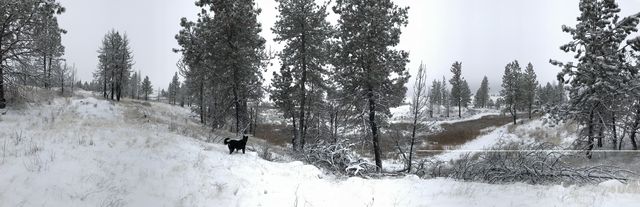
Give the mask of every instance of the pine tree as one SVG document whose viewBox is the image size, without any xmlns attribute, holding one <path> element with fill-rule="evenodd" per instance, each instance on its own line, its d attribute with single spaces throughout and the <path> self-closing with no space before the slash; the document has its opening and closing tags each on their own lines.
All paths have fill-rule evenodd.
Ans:
<svg viewBox="0 0 640 207">
<path fill-rule="evenodd" d="M 523 97 L 523 103 L 525 107 L 527 107 L 528 114 L 528 118 L 531 119 L 532 117 L 532 111 L 536 95 L 536 87 L 538 83 L 535 72 L 533 69 L 533 65 L 529 62 L 522 76 L 522 85 L 521 89 L 523 89 L 522 93 Z"/>
<path fill-rule="evenodd" d="M 432 85 L 430 91 L 430 107 L 432 111 L 434 110 L 434 106 L 437 106 L 438 110 L 438 113 L 440 113 L 440 111 L 442 100 L 442 93 L 441 84 L 438 80 L 434 80 L 432 83 Z"/>
<path fill-rule="evenodd" d="M 291 118 L 291 123 L 293 127 L 292 136 L 293 136 L 292 143 L 296 140 L 299 135 L 297 131 L 296 115 L 295 111 L 296 99 L 296 91 L 294 87 L 294 83 L 292 75 L 289 67 L 281 67 L 280 73 L 274 72 L 271 85 L 271 92 L 270 99 L 274 102 L 276 107 L 282 110 L 285 118 Z"/>
<path fill-rule="evenodd" d="M 135 98 L 140 96 L 138 94 L 140 90 L 140 75 L 138 72 L 134 72 L 129 79 L 129 87 L 131 99 L 137 99 Z"/>
<path fill-rule="evenodd" d="M 489 93 L 488 79 L 485 75 L 484 77 L 479 88 L 477 91 L 474 97 L 474 106 L 477 108 L 483 108 L 488 107 L 488 101 L 490 100 Z"/>
<path fill-rule="evenodd" d="M 406 67 L 408 60 L 408 52 L 393 49 L 400 41 L 401 28 L 408 24 L 407 8 L 400 8 L 390 0 L 338 0 L 333 8 L 334 12 L 339 15 L 338 26 L 339 24 L 338 39 L 339 49 L 336 62 L 336 78 L 339 85 L 347 94 L 351 94 L 352 103 L 366 102 L 358 107 L 365 107 L 368 112 L 368 122 L 371 133 L 375 161 L 378 171 L 382 170 L 381 152 L 379 137 L 379 129 L 384 119 L 380 116 L 389 112 L 389 107 L 398 106 L 402 101 L 406 91 L 405 84 L 409 77 Z"/>
<path fill-rule="evenodd" d="M 521 69 L 517 60 L 507 64 L 502 80 L 502 89 L 500 93 L 512 116 L 514 125 L 516 124 L 517 114 L 517 110 L 521 99 L 521 94 L 522 90 L 520 89 Z"/>
<path fill-rule="evenodd" d="M 446 117 L 449 118 L 450 116 L 450 106 L 451 106 L 450 102 L 451 96 L 446 84 L 446 80 L 444 76 L 443 77 L 441 84 L 441 96 L 442 94 L 441 105 L 447 106 L 446 107 Z"/>
<path fill-rule="evenodd" d="M 103 96 L 107 99 L 110 95 L 110 99 L 120 101 L 121 96 L 123 95 L 123 91 L 126 91 L 125 85 L 128 80 L 131 68 L 133 65 L 133 56 L 130 48 L 128 39 L 126 34 L 122 35 L 119 32 L 112 30 L 105 35 L 100 48 L 98 57 L 99 63 L 98 70 L 94 73 L 95 77 L 103 83 Z"/>
<path fill-rule="evenodd" d="M 285 42 L 284 50 L 279 54 L 282 65 L 285 70 L 289 70 L 295 84 L 294 88 L 298 89 L 297 98 L 299 123 L 295 131 L 296 135 L 293 142 L 293 149 L 299 151 L 303 150 L 304 146 L 306 123 L 305 113 L 307 113 L 308 105 L 314 105 L 318 103 L 307 103 L 311 100 L 306 96 L 310 93 L 308 85 L 312 85 L 318 89 L 325 88 L 323 76 L 326 72 L 323 67 L 326 63 L 328 58 L 326 49 L 327 41 L 331 33 L 331 29 L 330 25 L 326 20 L 327 13 L 326 6 L 320 6 L 315 3 L 315 0 L 275 0 L 279 3 L 277 8 L 279 12 L 278 19 L 272 29 L 276 36 L 274 40 L 278 42 Z M 325 93 L 321 90 L 316 93 Z"/>
<path fill-rule="evenodd" d="M 13 61 L 22 62 L 31 55 L 35 51 L 39 50 L 44 51 L 45 47 L 40 47 L 43 41 L 37 41 L 45 37 L 54 44 L 47 48 L 57 52 L 62 47 L 57 40 L 59 35 L 65 31 L 58 27 L 56 16 L 61 14 L 66 10 L 59 3 L 53 0 L 39 1 L 41 0 L 4 0 L 0 2 L 0 25 L 4 25 L 0 29 L 0 67 L 0 109 L 6 108 L 5 91 L 5 81 L 10 80 L 7 76 L 16 76 L 16 67 L 8 67 L 7 63 Z M 37 30 L 47 30 L 46 36 L 42 36 L 33 32 Z M 21 74 L 27 76 L 38 77 L 34 74 Z"/>
<path fill-rule="evenodd" d="M 551 63 L 563 68 L 557 77 L 564 84 L 568 84 L 569 100 L 567 111 L 570 116 L 566 117 L 575 120 L 586 127 L 586 139 L 587 157 L 591 158 L 591 151 L 594 147 L 594 139 L 598 139 L 598 146 L 602 146 L 602 139 L 606 129 L 610 128 L 614 146 L 618 139 L 615 126 L 620 125 L 630 126 L 630 140 L 634 149 L 638 149 L 635 139 L 637 125 L 629 123 L 622 124 L 616 122 L 617 113 L 623 110 L 625 114 L 635 114 L 636 120 L 640 119 L 640 108 L 640 104 L 637 100 L 639 96 L 638 85 L 638 68 L 628 61 L 627 54 L 629 50 L 628 46 L 638 43 L 636 38 L 626 41 L 631 33 L 637 31 L 637 27 L 640 20 L 640 13 L 620 19 L 619 15 L 620 9 L 614 0 L 581 0 L 579 4 L 580 12 L 577 25 L 573 27 L 563 25 L 562 30 L 572 36 L 573 40 L 559 48 L 568 53 L 575 53 L 576 62 L 563 62 L 550 60 Z"/>
<path fill-rule="evenodd" d="M 52 71 L 55 69 L 59 70 L 62 67 L 56 67 L 60 58 L 64 53 L 64 47 L 61 42 L 62 40 L 61 35 L 67 32 L 59 27 L 55 13 L 47 9 L 45 9 L 38 12 L 38 24 L 34 27 L 33 38 L 34 43 L 32 43 L 35 48 L 33 48 L 34 56 L 40 56 L 43 69 L 42 81 L 45 88 L 50 88 L 55 80 L 52 74 L 57 76 L 58 71 Z"/>
<path fill-rule="evenodd" d="M 463 80 L 461 76 L 461 67 L 462 67 L 460 62 L 454 62 L 450 70 L 452 72 L 452 76 L 449 82 L 452 86 L 451 91 L 451 101 L 458 106 L 458 115 L 460 119 L 461 117 L 461 113 L 463 94 L 462 88 L 463 86 Z"/>
<path fill-rule="evenodd" d="M 145 101 L 148 101 L 149 99 L 149 95 L 153 93 L 153 88 L 150 81 L 148 76 L 145 76 L 145 77 L 142 83 L 141 89 L 144 96 Z"/>
<path fill-rule="evenodd" d="M 461 106 L 466 108 L 467 107 L 469 106 L 469 103 L 471 103 L 471 92 L 468 84 L 466 80 L 463 79 L 462 81 L 460 93 Z"/>
<path fill-rule="evenodd" d="M 208 45 L 206 41 L 212 32 L 207 25 L 211 24 L 211 19 L 205 9 L 203 12 L 199 14 L 199 19 L 195 22 L 188 21 L 186 18 L 181 18 L 180 25 L 182 28 L 175 38 L 182 49 L 174 49 L 174 52 L 179 52 L 182 54 L 182 58 L 177 64 L 181 75 L 184 77 L 190 92 L 192 92 L 195 97 L 197 107 L 191 110 L 196 111 L 200 118 L 201 124 L 206 124 L 206 118 L 205 111 L 206 107 L 205 98 L 207 91 L 215 87 L 208 87 L 210 82 L 205 81 L 208 79 L 215 80 L 206 66 L 207 59 L 205 54 L 207 54 L 205 49 Z"/>
<path fill-rule="evenodd" d="M 168 91 L 168 95 L 169 103 L 175 106 L 178 98 L 178 93 L 180 89 L 180 84 L 181 84 L 178 77 L 178 73 L 176 72 L 173 77 L 172 80 L 169 85 Z"/>
<path fill-rule="evenodd" d="M 253 0 L 219 1 L 201 0 L 196 3 L 202 7 L 209 6 L 214 16 L 210 24 L 214 28 L 210 35 L 216 38 L 209 43 L 210 51 L 217 51 L 214 53 L 207 53 L 209 59 L 213 65 L 214 70 L 210 72 L 212 76 L 215 75 L 219 85 L 213 86 L 215 91 L 225 91 L 231 93 L 229 97 L 234 108 L 235 126 L 236 133 L 245 133 L 247 128 L 249 127 L 248 106 L 249 99 L 259 100 L 261 94 L 262 76 L 260 69 L 265 66 L 265 59 L 264 48 L 265 40 L 259 34 L 261 31 L 261 26 L 256 17 L 260 14 L 261 10 L 254 8 L 255 4 Z"/>
<path fill-rule="evenodd" d="M 187 86 L 186 81 L 182 82 L 177 93 L 179 104 L 182 108 L 183 106 L 184 108 L 185 104 L 189 104 L 190 106 L 190 102 L 188 94 L 189 94 L 189 89 Z"/>
</svg>

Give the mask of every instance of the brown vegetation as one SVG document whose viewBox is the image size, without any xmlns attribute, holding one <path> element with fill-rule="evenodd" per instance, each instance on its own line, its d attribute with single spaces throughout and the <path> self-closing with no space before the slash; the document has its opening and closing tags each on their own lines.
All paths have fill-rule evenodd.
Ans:
<svg viewBox="0 0 640 207">
<path fill-rule="evenodd" d="M 447 124 L 441 124 L 442 130 L 441 132 L 425 137 L 427 144 L 422 146 L 420 150 L 442 150 L 456 147 L 465 143 L 473 139 L 482 134 L 483 129 L 490 127 L 494 127 L 501 126 L 510 122 L 511 118 L 507 116 L 491 115 L 484 116 L 478 119 Z M 418 154 L 426 155 L 431 153 L 422 152 Z"/>
</svg>

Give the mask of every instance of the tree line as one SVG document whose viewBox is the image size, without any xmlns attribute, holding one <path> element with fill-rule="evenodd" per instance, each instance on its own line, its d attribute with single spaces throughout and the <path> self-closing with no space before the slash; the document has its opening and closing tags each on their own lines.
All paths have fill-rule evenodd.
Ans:
<svg viewBox="0 0 640 207">
<path fill-rule="evenodd" d="M 199 115 L 201 123 L 216 129 L 228 129 L 240 134 L 255 132 L 257 113 L 263 98 L 268 94 L 271 101 L 282 112 L 290 127 L 292 150 L 303 153 L 306 145 L 322 140 L 336 143 L 343 139 L 356 140 L 370 147 L 378 169 L 382 167 L 381 158 L 380 134 L 389 127 L 390 108 L 403 104 L 410 76 L 407 69 L 408 52 L 394 48 L 400 41 L 401 30 L 408 22 L 407 7 L 400 7 L 391 1 L 339 0 L 331 7 L 327 4 L 318 4 L 313 0 L 277 0 L 278 17 L 272 30 L 275 35 L 274 41 L 284 44 L 282 51 L 265 52 L 265 41 L 259 34 L 263 27 L 256 20 L 261 11 L 252 0 L 227 2 L 200 0 L 195 4 L 202 9 L 196 20 L 180 19 L 181 30 L 175 37 L 180 47 L 173 50 L 183 56 L 177 64 L 179 72 L 174 75 L 167 92 L 162 92 L 171 104 L 188 105 Z M 466 107 L 505 109 L 516 121 L 518 113 L 526 112 L 529 119 L 537 111 L 547 111 L 566 100 L 561 84 L 549 83 L 545 86 L 539 85 L 532 64 L 528 64 L 524 72 L 520 70 L 519 62 L 515 61 L 506 65 L 500 98 L 491 98 L 488 77 L 484 77 L 475 95 L 462 75 L 462 62 L 454 62 L 450 69 L 452 77 L 434 80 L 429 87 L 426 82 L 426 65 L 420 64 L 421 72 L 416 78 L 420 85 L 418 95 L 425 98 L 417 98 L 412 105 L 415 122 L 413 127 L 419 129 L 424 116 L 433 118 L 434 114 L 449 117 L 452 109 L 457 110 L 457 116 L 461 118 Z M 274 71 L 269 87 L 262 87 L 264 69 L 274 59 L 278 61 L 280 68 Z M 330 11 L 339 16 L 337 25 L 330 24 L 326 19 Z M 352 128 L 359 129 L 355 136 L 347 132 Z M 178 75 L 184 77 L 184 81 L 180 83 Z M 416 142 L 414 133 L 411 143 Z M 409 157 L 414 153 L 411 146 Z"/>
<path fill-rule="evenodd" d="M 109 99 L 119 101 L 123 97 L 128 96 L 133 99 L 140 99 L 149 100 L 149 95 L 153 93 L 153 87 L 147 75 L 142 80 L 142 75 L 140 71 L 133 71 L 133 54 L 129 45 L 129 40 L 126 34 L 122 34 L 118 31 L 111 29 L 104 37 L 98 51 L 98 66 L 94 74 L 94 78 L 91 89 L 94 91 L 100 91 L 105 99 Z"/>
<path fill-rule="evenodd" d="M 340 125 L 360 119 L 366 120 L 365 128 L 378 168 L 382 167 L 379 140 L 379 129 L 383 127 L 390 108 L 401 104 L 406 90 L 405 84 L 409 77 L 406 67 L 409 53 L 392 48 L 398 44 L 401 30 L 407 23 L 407 8 L 402 8 L 389 1 L 338 0 L 331 9 L 340 16 L 338 25 L 332 25 L 327 22 L 328 5 L 318 5 L 314 0 L 277 0 L 279 16 L 272 30 L 276 36 L 275 41 L 285 44 L 283 50 L 273 54 L 264 52 L 265 40 L 258 34 L 262 29 L 256 17 L 262 11 L 255 7 L 254 0 L 226 1 L 214 1 L 200 0 L 195 4 L 202 9 L 195 21 L 181 19 L 182 30 L 175 36 L 181 47 L 175 51 L 181 53 L 180 72 L 185 78 L 185 85 L 202 123 L 215 128 L 228 127 L 238 133 L 251 132 L 255 109 L 267 91 L 270 98 L 292 124 L 292 144 L 295 151 L 303 152 L 307 143 L 326 137 L 338 141 Z M 280 61 L 280 70 L 275 72 L 270 87 L 262 88 L 262 72 L 269 60 L 276 58 Z"/>
</svg>

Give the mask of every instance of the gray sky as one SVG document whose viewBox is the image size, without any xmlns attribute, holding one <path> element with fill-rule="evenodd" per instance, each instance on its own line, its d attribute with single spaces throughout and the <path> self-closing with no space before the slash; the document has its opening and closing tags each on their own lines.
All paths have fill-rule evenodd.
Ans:
<svg viewBox="0 0 640 207">
<path fill-rule="evenodd" d="M 540 0 L 532 1 L 500 0 L 396 0 L 399 5 L 410 6 L 409 15 L 409 24 L 403 31 L 399 48 L 410 52 L 410 62 L 408 66 L 412 74 L 416 73 L 418 65 L 422 62 L 427 65 L 429 78 L 442 78 L 443 74 L 449 78 L 449 69 L 454 61 L 462 61 L 462 74 L 469 83 L 474 93 L 484 75 L 488 76 L 492 91 L 497 93 L 505 64 L 517 59 L 523 67 L 529 62 L 533 64 L 540 82 L 555 81 L 555 76 L 560 69 L 549 64 L 548 59 L 570 60 L 571 56 L 564 53 L 558 49 L 560 45 L 569 41 L 571 37 L 561 31 L 561 24 L 575 25 L 575 20 L 578 15 L 578 0 Z M 80 80 L 90 80 L 97 65 L 97 50 L 105 33 L 112 28 L 127 33 L 133 50 L 135 63 L 134 68 L 149 76 L 155 89 L 159 87 L 166 88 L 173 75 L 177 70 L 175 64 L 180 57 L 170 50 L 178 46 L 173 36 L 179 31 L 179 18 L 184 17 L 194 20 L 199 9 L 190 0 L 60 0 L 67 10 L 59 19 L 61 27 L 69 31 L 63 38 L 68 62 L 76 64 Z M 281 45 L 273 44 L 271 30 L 277 14 L 275 0 L 256 0 L 257 5 L 264 10 L 259 18 L 263 28 L 262 36 L 268 41 L 266 49 L 281 50 Z M 618 2 L 624 16 L 640 11 L 640 0 L 623 0 Z M 272 71 L 278 68 L 276 59 L 265 76 L 268 80 Z M 330 20 L 335 23 L 336 15 L 331 15 Z"/>
</svg>

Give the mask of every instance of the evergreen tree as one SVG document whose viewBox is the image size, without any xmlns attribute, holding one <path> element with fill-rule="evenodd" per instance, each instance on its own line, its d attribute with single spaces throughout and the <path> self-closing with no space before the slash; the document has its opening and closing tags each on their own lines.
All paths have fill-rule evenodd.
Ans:
<svg viewBox="0 0 640 207">
<path fill-rule="evenodd" d="M 463 79 L 462 81 L 460 93 L 461 106 L 466 108 L 467 107 L 469 106 L 469 103 L 471 103 L 471 92 L 469 87 L 467 81 Z"/>
<path fill-rule="evenodd" d="M 138 72 L 134 72 L 129 79 L 129 87 L 131 99 L 135 99 L 140 96 L 138 94 L 140 91 L 140 75 Z"/>
<path fill-rule="evenodd" d="M 500 93 L 508 109 L 512 116 L 514 125 L 516 124 L 517 114 L 517 110 L 521 99 L 521 94 L 522 90 L 520 89 L 521 69 L 517 60 L 507 64 L 505 68 L 504 74 L 502 80 L 502 89 Z"/>
<path fill-rule="evenodd" d="M 533 70 L 533 66 L 530 62 L 526 68 L 523 74 L 522 75 L 522 87 L 520 87 L 522 90 L 523 105 L 527 108 L 528 115 L 528 118 L 531 119 L 533 107 L 536 95 L 536 87 L 538 84 L 538 80 L 537 82 L 535 71 Z"/>
<path fill-rule="evenodd" d="M 183 107 L 187 104 L 190 105 L 190 100 L 188 94 L 189 94 L 189 90 L 187 86 L 186 81 L 182 82 L 177 93 L 177 98 L 180 106 Z"/>
<path fill-rule="evenodd" d="M 340 16 L 338 22 L 339 26 L 338 37 L 339 50 L 336 62 L 336 79 L 341 88 L 348 94 L 353 94 L 350 98 L 355 98 L 352 103 L 363 103 L 356 106 L 368 111 L 368 122 L 373 144 L 374 157 L 378 171 L 382 170 L 381 152 L 379 137 L 379 128 L 384 120 L 381 115 L 389 113 L 389 107 L 398 106 L 402 101 L 406 91 L 405 84 L 409 77 L 406 67 L 408 60 L 408 52 L 393 49 L 400 41 L 401 28 L 408 24 L 407 8 L 400 8 L 390 0 L 337 0 L 333 11 Z"/>
<path fill-rule="evenodd" d="M 11 80 L 7 76 L 18 76 L 18 67 L 8 67 L 7 63 L 16 62 L 25 62 L 24 59 L 28 58 L 36 52 L 45 53 L 50 53 L 59 57 L 62 47 L 59 41 L 60 34 L 64 32 L 58 25 L 56 16 L 64 12 L 66 9 L 54 0 L 4 0 L 0 2 L 0 25 L 4 25 L 0 29 L 0 109 L 6 107 L 5 93 L 6 81 Z M 37 75 L 30 73 L 20 73 L 20 75 L 25 76 L 37 77 Z M 44 40 L 52 41 L 46 47 L 42 47 Z M 36 30 L 43 31 L 47 31 L 47 33 L 35 33 Z"/>
<path fill-rule="evenodd" d="M 106 34 L 102 42 L 102 44 L 98 52 L 99 65 L 98 70 L 94 73 L 95 77 L 103 83 L 103 96 L 107 99 L 110 95 L 110 99 L 119 101 L 122 95 L 123 91 L 126 91 L 125 85 L 128 80 L 131 68 L 133 65 L 133 58 L 128 39 L 126 34 L 122 35 L 118 32 L 113 30 Z"/>
<path fill-rule="evenodd" d="M 286 119 L 290 118 L 293 129 L 292 135 L 293 137 L 292 142 L 295 142 L 299 134 L 297 132 L 297 128 L 295 108 L 296 103 L 296 91 L 294 87 L 294 83 L 292 75 L 289 67 L 282 66 L 279 74 L 274 71 L 271 86 L 271 92 L 270 99 L 274 102 L 276 107 L 282 110 Z"/>
<path fill-rule="evenodd" d="M 207 66 L 208 59 L 206 55 L 206 48 L 210 44 L 204 40 L 213 39 L 209 38 L 212 31 L 207 26 L 211 24 L 211 18 L 206 10 L 199 14 L 199 19 L 195 22 L 188 21 L 186 18 L 181 18 L 180 26 L 183 27 L 175 37 L 182 49 L 174 49 L 174 52 L 180 52 L 183 58 L 177 63 L 180 73 L 184 78 L 190 91 L 197 101 L 194 104 L 198 107 L 192 108 L 199 115 L 201 124 L 206 124 L 206 117 L 205 112 L 207 105 L 205 102 L 205 94 L 212 89 L 216 82 L 211 81 L 207 83 L 207 79 L 215 80 L 211 68 Z"/>
<path fill-rule="evenodd" d="M 235 125 L 235 129 L 236 133 L 245 133 L 249 126 L 248 109 L 248 103 L 250 99 L 258 100 L 261 94 L 262 77 L 260 69 L 264 67 L 265 61 L 264 47 L 265 41 L 259 34 L 261 30 L 260 24 L 257 20 L 257 16 L 260 14 L 261 10 L 256 8 L 253 0 L 221 1 L 200 0 L 196 4 L 202 7 L 209 7 L 214 16 L 211 22 L 212 29 L 211 36 L 216 38 L 209 43 L 209 51 L 216 51 L 215 53 L 207 52 L 206 55 L 210 55 L 210 61 L 214 70 L 209 72 L 219 83 L 213 90 L 223 92 L 229 98 L 234 109 Z"/>
<path fill-rule="evenodd" d="M 450 70 L 452 72 L 452 76 L 449 82 L 452 86 L 451 91 L 451 101 L 458 106 L 458 115 L 460 119 L 461 117 L 461 111 L 463 99 L 463 79 L 461 76 L 461 63 L 459 62 L 454 62 Z"/>
<path fill-rule="evenodd" d="M 446 117 L 449 118 L 450 116 L 450 106 L 451 106 L 450 102 L 451 96 L 446 84 L 446 80 L 444 76 L 443 77 L 442 82 L 440 82 L 441 84 L 441 96 L 442 94 L 441 105 L 442 105 L 446 107 Z"/>
<path fill-rule="evenodd" d="M 479 89 L 477 91 L 474 97 L 474 106 L 477 108 L 484 108 L 488 106 L 488 101 L 490 101 L 489 92 L 488 80 L 486 76 L 484 76 Z"/>
<path fill-rule="evenodd" d="M 149 79 L 148 76 L 145 76 L 144 80 L 143 80 L 141 88 L 142 92 L 143 95 L 144 93 L 144 97 L 145 101 L 148 101 L 149 99 L 149 95 L 153 93 L 153 88 Z"/>
<path fill-rule="evenodd" d="M 567 118 L 575 120 L 586 128 L 586 133 L 581 135 L 581 139 L 586 138 L 587 157 L 591 158 L 591 150 L 595 147 L 594 139 L 598 139 L 598 146 L 602 146 L 602 140 L 605 134 L 610 134 L 613 145 L 618 141 L 616 126 L 621 125 L 632 126 L 626 130 L 631 132 L 629 136 L 633 148 L 637 149 L 635 138 L 638 124 L 626 123 L 616 123 L 618 113 L 629 114 L 634 114 L 636 120 L 640 120 L 640 105 L 638 101 L 638 80 L 638 68 L 633 66 L 628 57 L 629 49 L 635 49 L 634 45 L 640 45 L 638 38 L 629 38 L 630 33 L 637 31 L 637 27 L 640 20 L 640 13 L 621 19 L 619 15 L 620 9 L 614 0 L 581 0 L 579 4 L 580 14 L 577 25 L 573 27 L 563 25 L 562 30 L 571 35 L 573 40 L 559 48 L 568 53 L 575 53 L 576 62 L 562 62 L 553 60 L 549 61 L 563 69 L 557 76 L 562 84 L 568 84 L 569 100 L 567 111 L 569 115 Z M 605 133 L 607 129 L 611 129 L 610 133 Z"/>
<path fill-rule="evenodd" d="M 440 108 L 441 108 L 440 104 L 442 103 L 442 94 L 441 83 L 438 81 L 440 80 L 434 80 L 430 89 L 430 97 L 429 102 L 430 100 L 430 107 L 432 111 L 434 110 L 434 106 L 437 106 L 438 110 L 438 113 L 440 113 Z"/>
<path fill-rule="evenodd" d="M 178 93 L 180 89 L 180 84 L 177 72 L 176 72 L 173 77 L 172 80 L 169 85 L 168 92 L 168 97 L 169 103 L 175 105 L 178 98 Z"/>
<path fill-rule="evenodd" d="M 32 35 L 33 41 L 33 56 L 39 57 L 39 60 L 42 64 L 43 72 L 42 81 L 45 88 L 50 88 L 55 80 L 52 74 L 58 76 L 60 71 L 52 71 L 55 69 L 60 70 L 62 67 L 58 67 L 59 61 L 64 53 L 64 47 L 61 42 L 61 34 L 66 33 L 66 31 L 59 28 L 57 20 L 56 14 L 48 9 L 39 10 L 37 17 L 39 23 L 33 28 L 34 30 Z"/>
<path fill-rule="evenodd" d="M 305 130 L 307 128 L 305 114 L 307 113 L 308 105 L 314 105 L 318 103 L 307 103 L 310 101 L 308 96 L 309 90 L 308 85 L 312 85 L 318 90 L 317 93 L 324 93 L 324 82 L 323 75 L 327 73 L 323 67 L 327 61 L 327 53 L 326 49 L 327 41 L 331 33 L 331 29 L 330 25 L 326 20 L 327 13 L 326 6 L 320 6 L 315 3 L 315 0 L 275 0 L 279 3 L 277 8 L 279 12 L 278 19 L 272 29 L 276 36 L 274 41 L 285 43 L 283 51 L 279 54 L 283 69 L 291 73 L 291 77 L 294 78 L 295 88 L 299 90 L 297 93 L 298 97 L 291 97 L 298 99 L 299 119 L 298 129 L 294 129 L 297 134 L 294 138 L 293 143 L 293 149 L 299 151 L 304 148 Z M 289 110 L 291 109 L 281 108 L 283 110 Z"/>
</svg>

